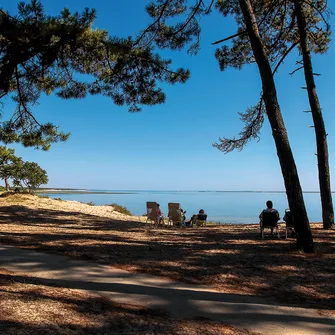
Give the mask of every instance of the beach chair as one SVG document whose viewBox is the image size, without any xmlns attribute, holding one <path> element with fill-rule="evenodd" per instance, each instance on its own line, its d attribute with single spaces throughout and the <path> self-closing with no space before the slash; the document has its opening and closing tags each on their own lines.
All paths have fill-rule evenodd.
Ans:
<svg viewBox="0 0 335 335">
<path fill-rule="evenodd" d="M 206 225 L 207 221 L 207 214 L 197 214 L 197 216 L 194 221 L 194 224 L 197 226 L 195 227 L 199 227 L 205 225 Z"/>
<path fill-rule="evenodd" d="M 262 215 L 262 221 L 260 229 L 261 229 L 261 236 L 263 240 L 264 238 L 264 228 L 273 229 L 271 230 L 276 229 L 278 237 L 279 239 L 280 237 L 280 235 L 278 225 L 278 217 L 276 212 L 266 212 L 264 211 Z"/>
<path fill-rule="evenodd" d="M 147 216 L 146 223 L 149 221 L 154 222 L 154 224 L 158 224 L 159 222 L 158 223 L 157 211 L 158 207 L 156 202 L 147 202 L 146 204 Z M 164 220 L 162 216 L 161 220 L 164 225 Z"/>
<path fill-rule="evenodd" d="M 180 203 L 168 203 L 168 222 L 172 225 L 182 227 L 184 224 L 184 216 L 181 211 L 181 208 Z"/>
<path fill-rule="evenodd" d="M 286 227 L 286 235 L 285 239 L 289 238 L 288 237 L 288 231 L 290 230 L 294 232 L 295 232 L 294 219 L 292 213 L 288 208 L 287 210 L 285 210 L 284 220 L 286 224 L 285 229 Z"/>
</svg>

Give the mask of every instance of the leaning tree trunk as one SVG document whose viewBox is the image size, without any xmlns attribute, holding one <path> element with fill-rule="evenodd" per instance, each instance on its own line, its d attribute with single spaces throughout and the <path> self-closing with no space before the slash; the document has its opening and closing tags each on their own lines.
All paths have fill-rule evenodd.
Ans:
<svg viewBox="0 0 335 335">
<path fill-rule="evenodd" d="M 283 176 L 289 205 L 295 220 L 298 248 L 302 247 L 305 252 L 314 252 L 314 247 L 312 235 L 305 206 L 301 187 L 296 166 L 289 142 L 287 133 L 279 106 L 275 84 L 271 68 L 266 51 L 262 43 L 259 33 L 257 22 L 251 5 L 250 0 L 239 0 L 239 2 L 244 18 L 248 35 L 250 40 L 253 51 L 259 70 L 262 82 L 263 93 L 263 97 L 266 107 L 267 114 L 271 127 Z"/>
<path fill-rule="evenodd" d="M 8 178 L 4 178 L 6 191 L 8 192 L 10 190 L 9 181 L 8 183 Z"/>
<path fill-rule="evenodd" d="M 330 182 L 330 176 L 328 154 L 327 136 L 324 123 L 321 109 L 316 89 L 314 78 L 310 49 L 308 43 L 306 22 L 300 1 L 298 0 L 293 0 L 295 8 L 300 38 L 300 43 L 303 59 L 304 71 L 308 94 L 314 125 L 316 138 L 319 181 L 322 208 L 323 226 L 326 230 L 330 228 L 334 225 L 334 213 Z"/>
</svg>

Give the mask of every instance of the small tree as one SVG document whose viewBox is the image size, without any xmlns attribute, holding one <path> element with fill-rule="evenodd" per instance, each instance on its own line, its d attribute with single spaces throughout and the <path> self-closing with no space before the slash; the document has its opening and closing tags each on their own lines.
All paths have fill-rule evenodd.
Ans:
<svg viewBox="0 0 335 335">
<path fill-rule="evenodd" d="M 17 187 L 27 187 L 30 193 L 35 193 L 35 191 L 40 185 L 48 183 L 48 179 L 47 172 L 43 169 L 35 162 L 26 162 L 20 161 L 14 165 L 12 171 L 13 185 Z"/>
<path fill-rule="evenodd" d="M 20 160 L 21 162 L 21 158 L 15 156 L 15 150 L 13 149 L 8 148 L 4 146 L 0 146 L 0 178 L 4 180 L 5 182 L 6 191 L 9 191 L 9 179 L 12 176 L 14 167 Z"/>
</svg>

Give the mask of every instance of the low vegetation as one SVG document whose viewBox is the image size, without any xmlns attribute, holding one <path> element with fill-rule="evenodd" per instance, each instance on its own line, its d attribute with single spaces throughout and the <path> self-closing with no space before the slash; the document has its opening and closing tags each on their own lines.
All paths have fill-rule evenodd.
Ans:
<svg viewBox="0 0 335 335">
<path fill-rule="evenodd" d="M 132 215 L 132 213 L 124 206 L 114 203 L 109 205 L 110 206 L 112 206 L 114 210 L 120 213 L 127 215 Z"/>
<path fill-rule="evenodd" d="M 51 198 L 47 195 L 36 195 L 40 198 Z"/>
</svg>

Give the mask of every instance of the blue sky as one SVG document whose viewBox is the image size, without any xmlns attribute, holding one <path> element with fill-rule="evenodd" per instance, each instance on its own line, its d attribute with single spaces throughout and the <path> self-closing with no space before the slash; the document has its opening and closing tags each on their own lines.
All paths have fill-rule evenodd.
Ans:
<svg viewBox="0 0 335 335">
<path fill-rule="evenodd" d="M 141 113 L 129 114 L 126 107 L 115 106 L 112 101 L 104 97 L 89 97 L 83 100 L 70 100 L 64 101 L 54 97 L 43 97 L 35 110 L 37 118 L 42 121 L 50 121 L 72 134 L 68 142 L 53 145 L 49 153 L 12 144 L 18 155 L 29 161 L 35 161 L 49 173 L 49 187 L 68 187 L 97 189 L 136 190 L 285 190 L 268 120 L 264 123 L 260 142 L 251 142 L 243 151 L 224 154 L 211 146 L 220 137 L 237 135 L 242 126 L 237 114 L 258 101 L 261 86 L 257 66 L 249 66 L 240 71 L 229 69 L 222 73 L 214 56 L 215 48 L 210 43 L 234 33 L 236 29 L 232 18 L 224 18 L 217 13 L 203 20 L 202 48 L 197 56 L 190 56 L 185 52 L 164 52 L 164 56 L 171 58 L 175 67 L 183 66 L 191 69 L 191 78 L 186 84 L 162 85 L 168 97 L 165 104 L 152 107 L 144 106 Z M 301 112 L 309 109 L 307 94 L 300 87 L 305 85 L 302 71 L 292 77 L 287 74 L 293 70 L 298 55 L 294 54 L 286 61 L 276 78 L 277 87 L 281 106 L 304 191 L 318 190 L 315 137 L 313 128 L 308 128 L 312 124 L 311 115 Z M 107 29 L 111 35 L 124 36 L 132 35 L 145 27 L 149 19 L 144 9 L 147 0 L 106 1 L 102 0 L 66 0 L 50 1 L 44 0 L 46 13 L 57 14 L 65 7 L 73 11 L 88 7 L 97 9 L 96 27 Z M 332 114 L 335 103 L 334 86 L 335 70 L 333 64 L 335 57 L 334 42 L 326 55 L 313 57 L 315 71 L 322 74 L 316 81 L 327 129 L 331 170 L 335 173 L 334 165 L 335 161 L 335 124 Z M 15 0 L 3 6 L 12 13 L 16 10 Z M 12 105 L 6 104 L 4 118 L 11 112 Z M 332 187 L 335 191 L 335 178 L 331 176 Z M 330 23 L 335 23 L 333 16 Z"/>
</svg>

